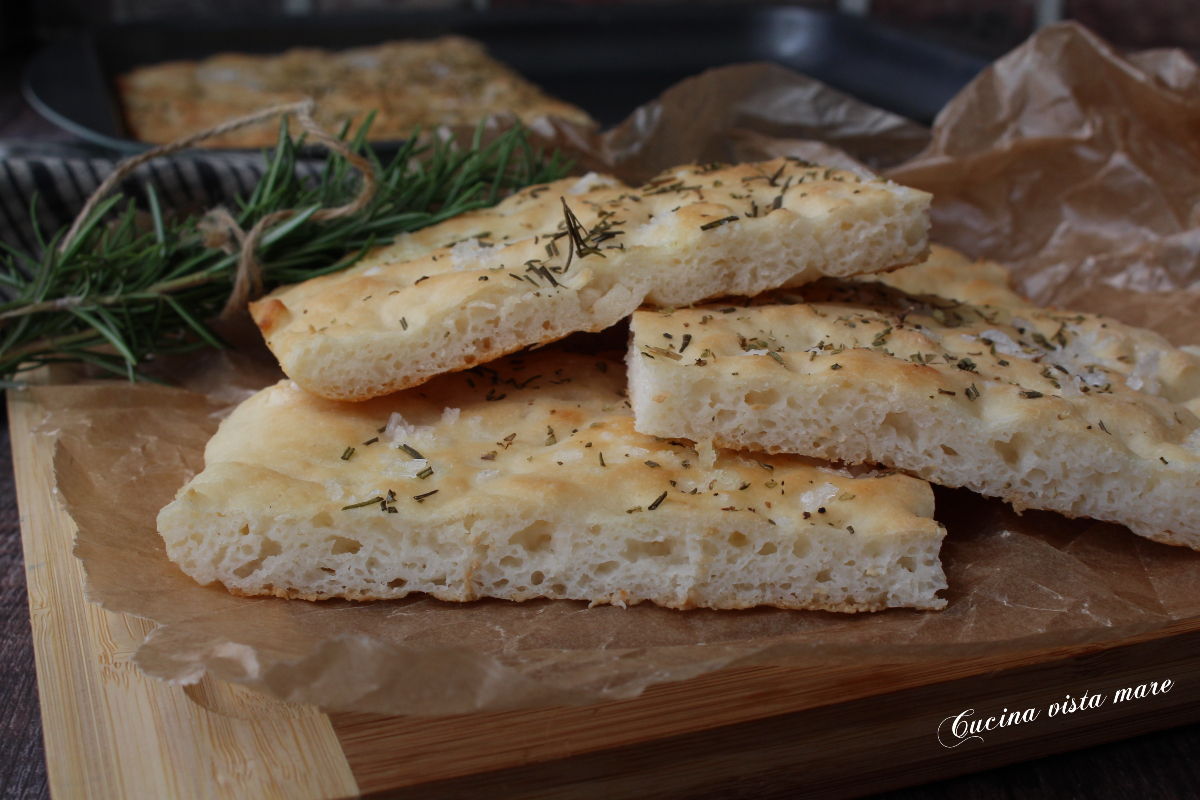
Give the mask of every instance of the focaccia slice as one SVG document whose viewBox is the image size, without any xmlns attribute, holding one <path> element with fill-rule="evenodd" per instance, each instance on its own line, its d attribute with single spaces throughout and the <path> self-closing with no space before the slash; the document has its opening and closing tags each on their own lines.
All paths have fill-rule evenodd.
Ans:
<svg viewBox="0 0 1200 800">
<path fill-rule="evenodd" d="M 1149 539 L 1200 549 L 1200 425 L 1200 358 L 1172 347 L 1158 335 L 1097 316 L 1024 307 L 975 306 L 930 296 L 912 296 L 882 285 L 845 283 L 807 289 L 802 297 L 777 295 L 752 306 L 636 313 L 629 357 L 631 394 L 639 432 L 709 440 L 726 447 L 796 453 L 852 463 L 879 462 L 945 485 L 962 486 L 1010 501 L 1018 508 L 1038 508 L 1122 523 Z"/>
<path fill-rule="evenodd" d="M 596 175 L 529 188 L 491 209 L 462 215 L 383 249 L 348 271 L 280 289 L 250 309 L 286 374 L 307 390 L 329 399 L 363 400 L 421 383 L 440 373 L 463 369 L 530 345 L 552 341 L 575 331 L 596 331 L 611 326 L 645 302 L 661 306 L 682 305 L 725 294 L 753 294 L 782 285 L 798 285 L 825 275 L 843 276 L 893 267 L 921 259 L 926 249 L 928 194 L 879 180 L 863 181 L 857 175 L 792 159 L 724 168 L 692 166 L 677 168 L 636 189 Z"/>
<path fill-rule="evenodd" d="M 1001 306 L 1012 308 L 1035 306 L 1010 288 L 1011 276 L 1005 267 L 997 263 L 984 260 L 974 260 L 951 248 L 931 242 L 929 256 L 924 262 L 900 268 L 889 272 L 859 276 L 855 281 L 863 283 L 881 283 L 911 295 L 932 295 L 969 304 Z"/>
<path fill-rule="evenodd" d="M 205 467 L 160 514 L 158 524 L 170 557 L 200 583 L 221 582 L 233 593 L 301 598 L 399 598 L 420 591 L 444 600 L 562 598 L 623 605 L 647 601 L 674 608 L 743 608 L 758 605 L 852 612 L 904 606 L 935 610 L 945 604 L 935 593 L 946 585 L 937 553 L 945 530 L 934 520 L 932 488 L 925 482 L 902 474 L 851 473 L 814 460 L 791 456 L 748 457 L 722 451 L 708 464 L 688 443 L 635 433 L 620 362 L 554 352 L 507 359 L 437 379 L 418 389 L 354 405 L 322 400 L 286 380 L 261 392 L 235 410 L 207 446 Z"/>
<path fill-rule="evenodd" d="M 490 114 L 511 114 L 528 124 L 550 114 L 590 128 L 597 125 L 583 110 L 549 96 L 511 69 L 490 57 L 481 43 L 456 35 L 434 39 L 398 41 L 334 52 L 313 48 L 294 48 L 278 55 L 221 53 L 200 61 L 175 61 L 139 67 L 116 79 L 129 132 L 140 141 L 164 144 L 269 106 L 312 98 L 320 100 L 314 116 L 327 130 L 341 130 L 347 123 L 357 127 L 371 111 L 376 115 L 367 136 L 371 141 L 404 140 L 419 126 L 427 129 L 441 125 L 474 125 Z M 270 147 L 276 145 L 277 127 L 262 125 L 233 131 L 201 143 L 205 147 Z"/>
</svg>

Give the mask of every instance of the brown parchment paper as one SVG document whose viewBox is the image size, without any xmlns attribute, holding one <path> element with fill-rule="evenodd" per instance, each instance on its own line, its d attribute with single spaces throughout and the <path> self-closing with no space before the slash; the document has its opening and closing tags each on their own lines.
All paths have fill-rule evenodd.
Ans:
<svg viewBox="0 0 1200 800">
<path fill-rule="evenodd" d="M 278 377 L 277 367 L 248 355 L 216 353 L 164 367 L 184 389 L 114 384 L 51 387 L 35 391 L 51 411 L 41 430 L 58 436 L 55 464 L 60 496 L 79 527 L 76 550 L 85 567 L 89 600 L 160 623 L 135 656 L 150 675 L 186 684 L 207 673 L 247 684 L 278 697 L 341 709 L 403 714 L 446 714 L 631 697 L 654 683 L 681 680 L 730 665 L 767 662 L 816 663 L 940 659 L 1117 638 L 1200 615 L 1200 553 L 1152 543 L 1117 526 L 1033 511 L 1018 515 L 1002 502 L 937 488 L 938 517 L 950 530 L 941 554 L 949 581 L 948 608 L 935 614 L 901 610 L 859 615 L 757 609 L 733 612 L 667 610 L 644 604 L 626 609 L 565 601 L 445 603 L 422 596 L 365 604 L 233 597 L 220 586 L 199 587 L 168 561 L 154 525 L 157 512 L 203 464 L 203 446 L 232 405 Z M 717 70 L 684 82 L 607 134 L 591 136 L 564 128 L 544 132 L 631 180 L 688 160 L 737 160 L 784 153 L 844 159 L 861 169 L 893 166 L 891 176 L 934 191 L 937 236 L 957 247 L 1010 263 L 1024 288 L 1041 298 L 1134 317 L 1182 342 L 1200 343 L 1200 328 L 1187 326 L 1193 295 L 1134 292 L 1190 286 L 1196 272 L 1190 199 L 1199 190 L 1193 109 L 1200 109 L 1200 84 L 1195 66 L 1177 53 L 1148 53 L 1124 61 L 1083 29 L 1064 24 L 1044 31 L 985 73 L 946 108 L 931 132 L 774 66 L 752 65 Z"/>
<path fill-rule="evenodd" d="M 934 193 L 933 234 L 939 242 L 1010 265 L 1021 289 L 1035 301 L 1069 306 L 1094 287 L 1156 292 L 1200 287 L 1200 68 L 1179 50 L 1149 51 L 1124 58 L 1082 26 L 1063 24 L 1046 29 L 987 69 L 937 117 L 930 146 L 914 159 L 890 171 L 891 179 Z"/>
</svg>

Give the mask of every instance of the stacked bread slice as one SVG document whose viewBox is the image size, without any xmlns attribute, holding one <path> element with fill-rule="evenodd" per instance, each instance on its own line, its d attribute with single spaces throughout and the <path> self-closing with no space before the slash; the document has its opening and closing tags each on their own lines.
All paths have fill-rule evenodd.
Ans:
<svg viewBox="0 0 1200 800">
<path fill-rule="evenodd" d="M 208 446 L 205 469 L 160 513 L 159 526 L 171 556 L 190 576 L 242 593 L 304 598 L 394 598 L 421 591 L 446 600 L 561 598 L 621 604 L 649 601 L 672 608 L 773 606 L 844 611 L 942 607 L 941 538 L 927 479 L 1006 498 L 1016 505 L 1122 522 L 1151 539 L 1200 548 L 1200 360 L 1151 334 L 1096 316 L 1038 309 L 1008 289 L 1005 270 L 936 247 L 927 262 L 925 194 L 789 158 L 762 164 L 681 167 L 637 188 L 595 175 L 528 189 L 496 206 L 423 230 L 373 254 L 351 270 L 278 291 L 254 306 L 255 318 L 290 379 L 260 393 L 234 412 Z M 579 356 L 546 344 L 573 332 L 604 330 L 633 313 L 627 368 L 603 356 Z"/>
<path fill-rule="evenodd" d="M 635 313 L 629 359 L 631 392 L 638 431 L 712 441 L 721 446 L 808 455 L 849 463 L 879 463 L 947 486 L 961 486 L 1010 501 L 1017 508 L 1038 508 L 1121 523 L 1150 539 L 1200 549 L 1200 360 L 1155 334 L 1094 315 L 1041 309 L 1022 300 L 988 274 L 995 265 L 954 266 L 955 256 L 942 251 L 926 266 L 902 270 L 881 282 L 828 282 L 801 293 L 778 292 L 735 305 L 688 308 L 666 316 L 644 311 Z"/>
<path fill-rule="evenodd" d="M 937 555 L 945 531 L 933 518 L 933 493 L 925 481 L 895 472 L 790 455 L 755 455 L 636 432 L 621 362 L 550 348 L 504 356 L 578 332 L 608 329 L 645 303 L 664 308 L 895 268 L 925 258 L 928 194 L 789 158 L 761 164 L 681 167 L 636 188 L 596 175 L 530 188 L 489 209 L 449 220 L 379 250 L 347 272 L 284 288 L 253 306 L 255 318 L 290 379 L 249 399 L 226 420 L 206 450 L 206 466 L 160 514 L 159 528 L 171 557 L 199 582 L 219 581 L 235 593 L 303 598 L 395 598 L 421 591 L 446 600 L 562 598 L 621 604 L 649 601 L 669 607 L 743 608 L 757 605 L 842 611 L 942 607 L 945 578 Z"/>
<path fill-rule="evenodd" d="M 396 598 L 421 591 L 445 600 L 562 598 L 623 605 L 647 600 L 672 608 L 743 608 L 762 604 L 861 612 L 894 606 L 941 607 L 935 593 L 946 585 L 937 555 L 944 530 L 932 519 L 933 495 L 927 482 L 892 472 L 836 470 L 811 458 L 721 452 L 707 462 L 690 442 L 637 434 L 627 402 L 621 361 L 543 350 L 437 378 L 415 389 L 355 404 L 324 400 L 285 380 L 245 402 L 227 419 L 206 450 L 206 467 L 162 513 L 158 521 L 172 559 L 200 582 L 220 581 L 234 593 L 306 598 Z"/>
<path fill-rule="evenodd" d="M 251 307 L 256 320 L 286 373 L 306 390 L 330 399 L 363 400 L 419 384 L 443 372 L 459 370 L 578 331 L 599 331 L 618 323 L 643 303 L 674 307 L 728 294 L 753 295 L 772 288 L 799 285 L 824 276 L 844 276 L 887 269 L 920 260 L 925 255 L 929 194 L 791 158 L 733 167 L 681 167 L 635 189 L 596 175 L 528 188 L 490 209 L 465 214 L 424 230 L 366 258 L 350 270 L 281 289 Z"/>
</svg>

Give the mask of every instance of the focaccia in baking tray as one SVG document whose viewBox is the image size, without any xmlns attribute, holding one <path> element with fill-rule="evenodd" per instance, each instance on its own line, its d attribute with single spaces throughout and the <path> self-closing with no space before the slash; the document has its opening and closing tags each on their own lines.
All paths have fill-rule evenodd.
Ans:
<svg viewBox="0 0 1200 800">
<path fill-rule="evenodd" d="M 474 125 L 489 114 L 510 113 L 527 123 L 549 114 L 592 128 L 596 124 L 579 108 L 546 95 L 539 88 L 487 54 L 482 44 L 464 37 L 448 36 L 427 41 L 398 41 L 335 52 L 316 48 L 296 48 L 278 55 L 218 54 L 201 61 L 176 61 L 139 67 L 116 78 L 128 130 L 138 140 L 160 145 L 271 106 L 311 98 L 317 100 L 316 120 L 329 130 L 339 131 L 348 123 L 356 128 L 371 110 L 377 112 L 368 136 L 371 141 L 402 141 L 418 127 L 426 129 L 440 125 Z M 259 126 L 236 131 L 202 143 L 208 147 L 263 148 L 275 144 L 277 134 L 274 126 Z"/>
</svg>

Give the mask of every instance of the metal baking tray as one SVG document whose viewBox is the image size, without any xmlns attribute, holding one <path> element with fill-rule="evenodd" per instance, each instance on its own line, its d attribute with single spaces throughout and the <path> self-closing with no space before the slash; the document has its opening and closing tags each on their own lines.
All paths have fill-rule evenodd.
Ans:
<svg viewBox="0 0 1200 800">
<path fill-rule="evenodd" d="M 804 7 L 680 6 L 616 7 L 377 15 L 286 17 L 223 24 L 192 20 L 112 27 L 59 39 L 39 51 L 27 65 L 23 86 L 28 102 L 51 121 L 93 143 L 127 154 L 150 147 L 128 137 L 112 78 L 137 66 L 181 59 L 200 59 L 220 52 L 275 53 L 300 45 L 339 49 L 397 39 L 461 34 L 484 42 L 490 53 L 553 95 L 585 109 L 605 127 L 614 124 L 676 82 L 710 68 L 736 63 L 771 61 L 795 69 L 865 101 L 920 122 L 929 123 L 944 104 L 988 63 L 985 59 L 863 20 Z"/>
</svg>

